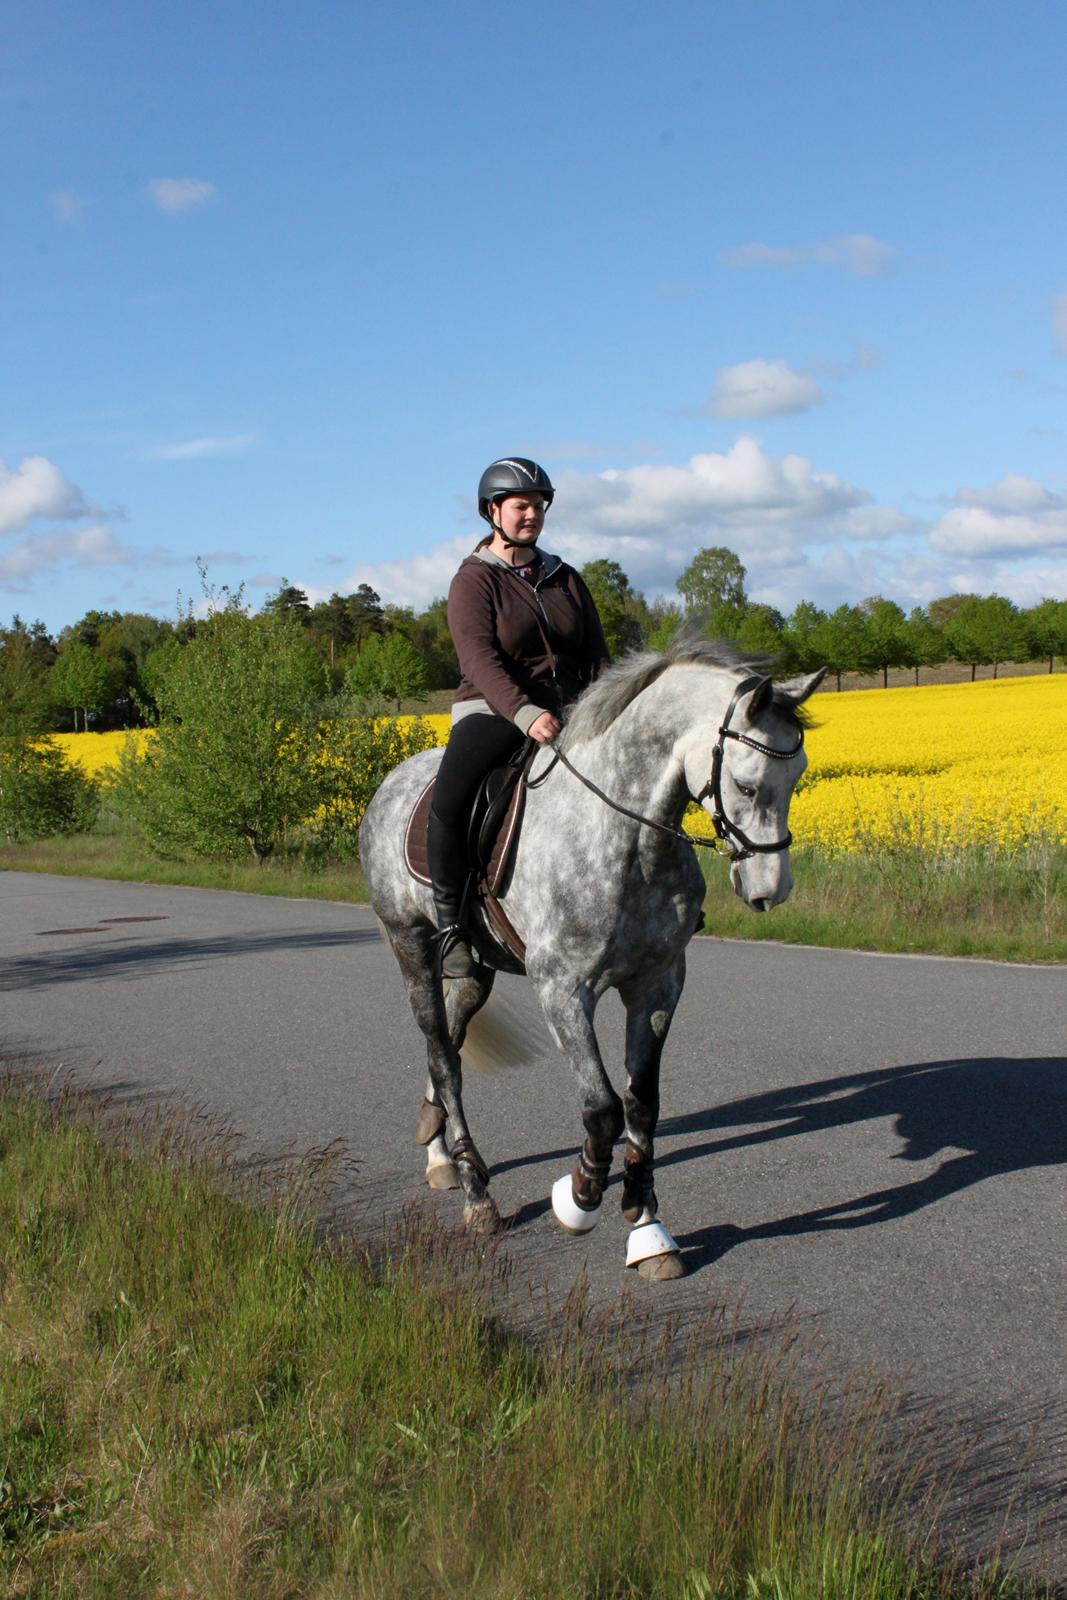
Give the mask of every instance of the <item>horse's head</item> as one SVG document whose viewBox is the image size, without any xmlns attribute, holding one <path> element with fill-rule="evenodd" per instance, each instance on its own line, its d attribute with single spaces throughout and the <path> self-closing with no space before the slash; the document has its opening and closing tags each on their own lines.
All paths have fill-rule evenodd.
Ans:
<svg viewBox="0 0 1067 1600">
<path fill-rule="evenodd" d="M 712 817 L 730 860 L 731 883 L 736 893 L 756 912 L 766 911 L 788 898 L 793 884 L 789 855 L 788 810 L 793 791 L 808 762 L 803 747 L 803 720 L 798 709 L 822 680 L 823 671 L 777 685 L 769 678 L 753 675 L 727 685 L 728 699 L 719 714 L 709 751 L 708 733 L 690 742 L 685 755 L 686 783 Z"/>
</svg>

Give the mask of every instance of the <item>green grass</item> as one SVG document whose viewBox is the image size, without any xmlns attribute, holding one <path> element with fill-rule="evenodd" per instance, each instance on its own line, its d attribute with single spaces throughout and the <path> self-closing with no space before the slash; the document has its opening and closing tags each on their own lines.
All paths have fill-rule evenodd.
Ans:
<svg viewBox="0 0 1067 1600">
<path fill-rule="evenodd" d="M 331 864 L 318 869 L 298 859 L 263 862 L 202 860 L 181 861 L 161 859 L 133 836 L 123 833 L 100 830 L 85 835 L 57 836 L 21 844 L 0 844 L 0 869 L 221 889 L 281 896 L 365 903 L 368 897 L 359 862 Z"/>
<path fill-rule="evenodd" d="M 149 1133 L 110 1123 L 102 1140 L 82 1104 L 43 1105 L 11 1082 L 0 1093 L 0 1439 L 0 1595 L 7 1600 L 131 1600 L 137 1596 L 269 1600 L 462 1595 L 467 1600 L 937 1600 L 1017 1594 L 991 1566 L 979 1577 L 921 1563 L 891 1531 L 894 1489 L 879 1440 L 884 1415 L 874 1402 L 798 1402 L 780 1360 L 705 1339 L 668 1385 L 634 1381 L 664 1365 L 618 1318 L 591 1320 L 579 1296 L 540 1352 L 503 1334 L 490 1316 L 493 1256 L 433 1226 L 412 1226 L 374 1261 L 350 1242 L 315 1230 L 329 1163 L 305 1164 L 265 1198 L 237 1182 L 223 1141 L 206 1141 L 164 1116 Z M 923 1524 L 910 1544 L 929 1555 L 936 1536 Z"/>
<path fill-rule="evenodd" d="M 732 891 L 725 863 L 701 856 L 709 891 L 705 903 L 706 931 L 723 936 L 895 952 L 919 952 L 1020 962 L 1067 962 L 1067 847 L 1043 843 L 1010 853 L 977 848 L 925 853 L 905 848 L 877 848 L 864 855 L 835 857 L 804 846 L 791 850 L 795 887 L 791 898 L 768 914 L 755 916 Z"/>
<path fill-rule="evenodd" d="M 791 851 L 795 885 L 791 899 L 768 915 L 756 916 L 731 892 L 726 862 L 700 852 L 707 880 L 706 931 L 729 937 L 899 952 L 921 952 L 1025 962 L 1067 962 L 1067 847 L 1040 844 L 1010 853 L 978 849 L 926 853 L 909 848 L 873 848 L 864 856 L 836 857 L 802 846 Z M 0 869 L 79 875 L 361 903 L 368 898 L 358 862 L 332 864 L 316 870 L 298 859 L 267 862 L 164 862 L 125 833 L 100 831 L 90 834 L 0 847 Z"/>
</svg>

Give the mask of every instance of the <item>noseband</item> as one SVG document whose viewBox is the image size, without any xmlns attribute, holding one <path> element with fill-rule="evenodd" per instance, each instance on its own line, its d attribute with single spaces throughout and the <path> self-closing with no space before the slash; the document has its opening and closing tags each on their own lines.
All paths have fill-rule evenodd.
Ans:
<svg viewBox="0 0 1067 1600">
<path fill-rule="evenodd" d="M 528 789 L 536 788 L 546 781 L 558 760 L 583 784 L 610 807 L 633 820 L 694 845 L 717 850 L 720 843 L 726 847 L 722 853 L 732 862 L 739 862 L 759 853 L 774 853 L 790 848 L 792 836 L 788 829 L 784 839 L 771 843 L 754 842 L 727 817 L 721 791 L 725 739 L 733 739 L 771 758 L 785 760 L 794 758 L 803 747 L 803 732 L 799 734 L 797 742 L 790 750 L 777 750 L 728 727 L 741 696 L 771 681 L 768 677 L 755 674 L 744 679 L 737 687 L 718 730 L 718 740 L 713 750 L 711 770 L 708 781 L 695 799 L 699 804 L 710 794 L 714 807 L 711 815 L 716 834 L 715 839 L 709 840 L 643 816 L 614 800 L 583 774 L 575 768 L 562 750 L 554 750 L 551 761 L 538 778 L 524 780 Z"/>
<path fill-rule="evenodd" d="M 729 727 L 730 720 L 741 697 L 751 690 L 757 689 L 771 680 L 758 674 L 743 680 L 736 689 L 718 731 L 718 738 L 712 754 L 711 772 L 708 781 L 695 799 L 699 804 L 709 795 L 714 803 L 711 814 L 717 837 L 716 843 L 722 842 L 731 861 L 738 862 L 757 854 L 779 852 L 788 848 L 792 841 L 791 831 L 787 830 L 785 837 L 777 842 L 761 843 L 751 840 L 726 814 L 721 785 L 726 739 L 733 739 L 772 759 L 787 760 L 797 756 L 803 745 L 803 733 L 799 733 L 797 743 L 789 750 L 777 750 Z"/>
</svg>

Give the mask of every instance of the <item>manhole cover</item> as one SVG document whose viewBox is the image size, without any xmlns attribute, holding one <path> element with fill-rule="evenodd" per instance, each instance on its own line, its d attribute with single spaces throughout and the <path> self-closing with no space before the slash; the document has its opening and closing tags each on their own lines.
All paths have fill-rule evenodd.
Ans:
<svg viewBox="0 0 1067 1600">
<path fill-rule="evenodd" d="M 136 915 L 113 917 L 100 919 L 102 923 L 109 924 L 150 922 L 161 920 L 168 920 L 168 915 Z"/>
</svg>

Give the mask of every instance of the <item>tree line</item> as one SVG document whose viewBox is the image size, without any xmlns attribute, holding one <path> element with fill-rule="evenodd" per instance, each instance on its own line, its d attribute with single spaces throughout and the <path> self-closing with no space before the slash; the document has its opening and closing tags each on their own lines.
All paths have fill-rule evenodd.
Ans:
<svg viewBox="0 0 1067 1600">
<path fill-rule="evenodd" d="M 745 568 L 736 553 L 719 546 L 699 551 L 677 580 L 677 598 L 646 599 L 615 560 L 597 559 L 580 568 L 597 604 L 611 653 L 664 648 L 684 621 L 695 618 L 707 636 L 723 638 L 748 655 L 772 657 L 783 672 L 805 672 L 825 664 L 840 688 L 843 673 L 879 676 L 886 686 L 890 669 L 911 669 L 918 684 L 920 669 L 954 661 L 975 670 L 1008 662 L 1047 661 L 1049 671 L 1067 655 L 1067 600 L 1048 598 L 1023 610 L 1001 595 L 949 594 L 906 613 L 895 601 L 878 595 L 828 611 L 802 600 L 788 616 L 747 596 Z M 157 720 L 163 684 L 176 658 L 203 625 L 189 608 L 173 623 L 142 613 L 92 610 L 53 637 L 41 621 L 28 624 L 17 614 L 0 632 L 0 719 L 31 723 L 47 731 L 133 727 Z M 387 603 L 367 584 L 312 605 L 304 591 L 285 581 L 260 612 L 293 626 L 320 665 L 328 693 L 395 704 L 457 685 L 459 673 L 443 596 L 422 611 Z"/>
</svg>

